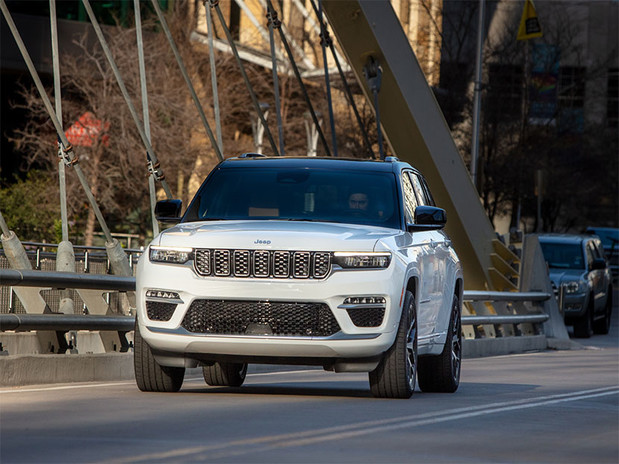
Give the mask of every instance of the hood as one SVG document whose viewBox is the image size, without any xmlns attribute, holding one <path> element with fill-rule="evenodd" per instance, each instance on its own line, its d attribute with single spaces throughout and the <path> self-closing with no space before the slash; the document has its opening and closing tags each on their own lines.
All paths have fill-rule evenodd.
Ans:
<svg viewBox="0 0 619 464">
<path fill-rule="evenodd" d="M 555 269 L 551 268 L 549 274 L 551 281 L 557 286 L 564 282 L 573 281 L 584 281 L 586 280 L 584 276 L 585 271 L 581 269 Z"/>
<path fill-rule="evenodd" d="M 318 251 L 373 251 L 378 240 L 400 234 L 399 230 L 362 225 L 296 221 L 227 221 L 182 223 L 161 233 L 152 243 L 153 245 L 201 248 L 295 250 Z"/>
</svg>

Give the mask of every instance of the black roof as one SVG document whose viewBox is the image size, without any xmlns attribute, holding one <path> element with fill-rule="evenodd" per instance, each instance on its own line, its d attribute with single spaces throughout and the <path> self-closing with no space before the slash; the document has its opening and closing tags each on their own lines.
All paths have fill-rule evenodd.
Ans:
<svg viewBox="0 0 619 464">
<path fill-rule="evenodd" d="M 222 168 L 243 166 L 252 167 L 277 167 L 312 168 L 336 170 L 363 170 L 379 172 L 397 172 L 404 167 L 411 167 L 407 163 L 401 162 L 394 158 L 393 161 L 385 161 L 369 159 L 324 157 L 310 157 L 306 156 L 292 157 L 277 157 L 255 156 L 240 157 L 229 158 L 221 162 L 217 168 Z"/>
</svg>

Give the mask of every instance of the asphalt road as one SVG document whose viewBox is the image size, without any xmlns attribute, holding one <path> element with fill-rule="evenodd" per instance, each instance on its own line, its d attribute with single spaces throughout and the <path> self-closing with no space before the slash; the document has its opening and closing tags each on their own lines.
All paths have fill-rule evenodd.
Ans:
<svg viewBox="0 0 619 464">
<path fill-rule="evenodd" d="M 0 390 L 0 463 L 79 463 L 88 462 L 141 463 L 173 462 L 298 463 L 335 463 L 454 462 L 619 463 L 619 318 L 615 317 L 610 335 L 588 338 L 582 350 L 556 351 L 464 360 L 460 389 L 454 394 L 426 394 L 416 391 L 411 400 L 378 400 L 371 397 L 366 374 L 332 374 L 315 369 L 281 367 L 277 372 L 266 372 L 254 367 L 242 389 L 210 388 L 195 374 L 188 375 L 181 392 L 174 394 L 141 393 L 132 382 L 24 387 Z"/>
</svg>

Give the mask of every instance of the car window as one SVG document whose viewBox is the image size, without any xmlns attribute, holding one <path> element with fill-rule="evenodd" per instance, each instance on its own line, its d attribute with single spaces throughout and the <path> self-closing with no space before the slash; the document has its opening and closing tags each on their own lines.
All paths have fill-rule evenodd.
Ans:
<svg viewBox="0 0 619 464">
<path fill-rule="evenodd" d="M 585 269 L 585 261 L 583 255 L 583 250 L 581 244 L 565 243 L 540 242 L 545 260 L 548 264 L 549 268 L 568 269 Z"/>
<path fill-rule="evenodd" d="M 404 199 L 404 205 L 406 220 L 407 223 L 414 223 L 414 214 L 416 207 L 420 205 L 416 196 L 414 189 L 410 179 L 406 172 L 402 177 L 402 187 Z"/>
<path fill-rule="evenodd" d="M 434 206 L 435 204 L 432 196 L 425 180 L 418 174 L 410 172 L 410 176 L 413 184 L 420 200 L 420 204 L 430 206 Z"/>
<path fill-rule="evenodd" d="M 592 241 L 588 241 L 585 248 L 587 263 L 587 268 L 589 268 L 592 266 L 595 255 L 594 253 L 594 249 Z"/>
<path fill-rule="evenodd" d="M 207 220 L 273 220 L 334 222 L 371 225 L 393 228 L 401 227 L 394 173 L 386 172 L 329 170 L 324 169 L 253 167 L 249 168 L 227 168 L 214 171 L 199 190 L 183 218 L 183 222 Z"/>
</svg>

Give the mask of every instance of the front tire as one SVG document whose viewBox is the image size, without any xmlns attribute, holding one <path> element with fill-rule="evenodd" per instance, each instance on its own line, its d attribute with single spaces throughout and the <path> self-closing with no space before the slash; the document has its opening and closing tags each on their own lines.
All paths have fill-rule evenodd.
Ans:
<svg viewBox="0 0 619 464">
<path fill-rule="evenodd" d="M 213 365 L 203 366 L 203 375 L 206 383 L 211 386 L 217 386 L 240 387 L 243 383 L 246 377 L 247 371 L 247 363 L 223 363 L 215 362 Z"/>
<path fill-rule="evenodd" d="M 185 372 L 185 368 L 160 366 L 156 361 L 149 346 L 142 338 L 139 329 L 139 325 L 136 320 L 134 336 L 134 369 L 137 386 L 141 391 L 152 392 L 176 392 L 180 390 L 183 382 Z"/>
<path fill-rule="evenodd" d="M 595 334 L 605 335 L 609 333 L 612 310 L 612 287 L 609 287 L 607 295 L 607 301 L 605 307 L 605 312 L 603 318 L 593 323 L 593 330 Z"/>
<path fill-rule="evenodd" d="M 462 353 L 461 312 L 461 305 L 458 296 L 454 294 L 448 331 L 444 348 L 441 354 L 437 356 L 420 357 L 419 362 L 418 381 L 420 389 L 424 392 L 436 392 L 453 393 L 458 389 L 460 377 Z"/>
<path fill-rule="evenodd" d="M 397 398 L 406 399 L 412 396 L 415 386 L 418 361 L 418 327 L 415 301 L 413 293 L 407 290 L 405 297 L 400 321 L 394 345 L 388 350 L 375 370 L 369 373 L 369 381 L 372 394 L 378 398 Z"/>
</svg>

